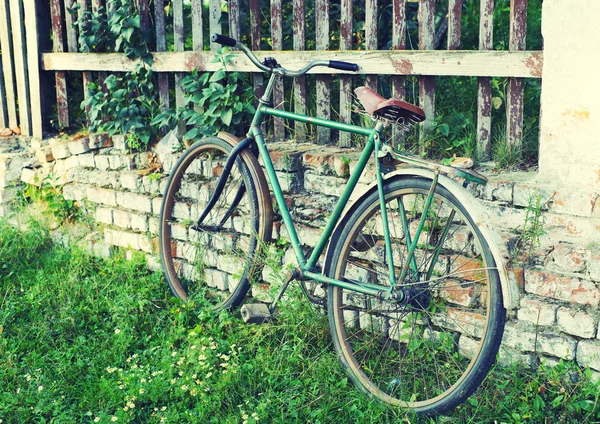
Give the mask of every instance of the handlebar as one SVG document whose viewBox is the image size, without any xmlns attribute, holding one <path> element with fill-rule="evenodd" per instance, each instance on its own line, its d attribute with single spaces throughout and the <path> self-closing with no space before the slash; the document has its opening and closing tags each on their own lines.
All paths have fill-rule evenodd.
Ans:
<svg viewBox="0 0 600 424">
<path fill-rule="evenodd" d="M 347 62 L 331 60 L 316 60 L 310 62 L 299 70 L 288 70 L 279 66 L 280 71 L 286 76 L 295 77 L 301 76 L 305 74 L 314 67 L 319 66 L 325 66 L 330 68 L 339 70 L 357 72 L 361 68 L 356 64 Z M 215 33 L 211 37 L 211 42 L 231 47 L 235 47 L 243 51 L 253 64 L 263 71 L 271 73 L 272 69 L 264 65 L 247 46 L 232 38 Z"/>
</svg>

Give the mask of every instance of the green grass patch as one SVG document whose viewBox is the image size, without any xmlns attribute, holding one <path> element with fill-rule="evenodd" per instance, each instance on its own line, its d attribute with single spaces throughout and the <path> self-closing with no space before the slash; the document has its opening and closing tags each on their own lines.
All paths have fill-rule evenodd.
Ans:
<svg viewBox="0 0 600 424">
<path fill-rule="evenodd" d="M 416 418 L 402 410 L 390 408 L 371 399 L 355 388 L 346 377 L 332 349 L 326 318 L 303 302 L 283 307 L 279 318 L 273 323 L 261 326 L 244 325 L 237 313 L 223 313 L 217 316 L 202 311 L 201 305 L 184 305 L 173 299 L 161 274 L 148 272 L 141 256 L 128 261 L 118 256 L 107 260 L 90 257 L 78 250 L 51 246 L 47 230 L 33 223 L 28 231 L 22 232 L 0 222 L 0 413 L 1 423 L 182 422 L 215 423 L 329 423 L 418 422 Z M 598 388 L 588 381 L 587 375 L 571 364 L 564 363 L 555 368 L 542 367 L 535 372 L 517 367 L 495 368 L 480 390 L 449 417 L 439 417 L 431 422 L 555 422 L 585 422 L 599 419 Z"/>
</svg>

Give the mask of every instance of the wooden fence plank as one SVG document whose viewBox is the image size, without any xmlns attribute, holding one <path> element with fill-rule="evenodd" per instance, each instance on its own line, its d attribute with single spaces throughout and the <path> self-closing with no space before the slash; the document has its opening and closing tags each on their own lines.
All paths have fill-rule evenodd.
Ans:
<svg viewBox="0 0 600 424">
<path fill-rule="evenodd" d="M 183 52 L 185 47 L 184 17 L 183 0 L 173 0 L 172 4 L 173 8 L 173 20 L 174 42 L 174 50 L 177 52 Z M 175 99 L 176 107 L 183 107 L 185 103 L 185 94 L 181 85 L 182 81 L 184 77 L 184 73 L 179 72 L 175 74 Z M 178 130 L 180 134 L 184 134 L 186 126 L 184 122 L 180 122 L 178 126 Z"/>
<path fill-rule="evenodd" d="M 166 43 L 165 13 L 164 6 L 164 0 L 154 0 L 155 10 L 155 21 L 156 47 L 158 52 L 163 52 L 167 50 Z M 158 76 L 159 98 L 161 109 L 164 110 L 168 109 L 170 104 L 169 93 L 169 87 L 168 74 L 164 73 L 160 73 Z"/>
<path fill-rule="evenodd" d="M 271 32 L 272 48 L 274 51 L 279 50 L 279 51 L 283 50 L 282 14 L 282 0 L 271 0 Z M 273 106 L 279 109 L 283 109 L 284 93 L 283 80 L 280 78 L 275 82 L 273 94 Z M 283 139 L 285 136 L 285 128 L 283 119 L 279 118 L 273 118 L 273 134 L 276 139 Z"/>
<path fill-rule="evenodd" d="M 65 10 L 65 26 L 67 42 L 67 50 L 70 52 L 78 52 L 79 50 L 78 46 L 77 31 L 76 27 L 73 24 L 76 19 L 76 16 L 71 14 L 68 9 L 72 9 L 77 4 L 77 0 L 64 0 Z"/>
<path fill-rule="evenodd" d="M 261 20 L 259 0 L 249 0 L 250 18 L 250 29 L 251 43 L 250 48 L 255 51 L 261 50 L 261 37 L 260 24 Z M 256 97 L 261 97 L 264 92 L 264 82 L 262 72 L 254 76 L 254 89 Z"/>
<path fill-rule="evenodd" d="M 237 40 L 241 39 L 240 38 L 239 5 L 239 0 L 230 0 L 229 3 L 229 36 Z"/>
<path fill-rule="evenodd" d="M 3 67 L 2 71 L 5 93 L 5 100 L 7 116 L 7 124 L 9 128 L 14 128 L 18 126 L 16 107 L 14 76 L 12 58 L 12 42 L 10 36 L 11 25 L 10 18 L 7 7 L 7 0 L 0 0 L 0 22 L 6 23 L 6 25 L 0 25 L 0 39 L 2 47 L 2 63 Z"/>
<path fill-rule="evenodd" d="M 148 40 L 150 27 L 150 14 L 148 0 L 137 0 L 137 6 L 140 17 L 140 29 L 144 38 Z"/>
<path fill-rule="evenodd" d="M 255 52 L 258 58 L 273 57 L 284 66 L 293 69 L 302 67 L 310 60 L 337 60 L 357 63 L 362 68 L 357 74 L 398 75 L 421 75 L 425 73 L 437 76 L 486 76 L 532 78 L 540 78 L 543 64 L 543 51 L 522 51 L 518 52 L 496 51 L 448 51 L 444 50 L 416 51 L 400 51 L 261 51 Z M 139 60 L 130 61 L 122 53 L 42 53 L 42 65 L 44 70 L 102 71 L 129 71 L 134 69 Z M 210 63 L 214 56 L 211 52 L 159 52 L 153 54 L 154 58 L 152 70 L 156 72 L 189 72 L 197 67 L 201 70 L 214 71 L 220 68 L 219 64 Z M 233 56 L 228 66 L 228 71 L 262 73 L 240 52 L 232 52 Z M 332 69 L 325 67 L 315 67 L 308 74 L 322 74 L 331 75 Z M 336 70 L 335 73 L 353 75 L 357 73 Z"/>
<path fill-rule="evenodd" d="M 202 0 L 192 0 L 191 10 L 192 22 L 192 30 L 193 50 L 200 51 L 204 50 L 203 24 L 202 11 Z"/>
<path fill-rule="evenodd" d="M 429 72 L 424 76 L 420 76 L 419 93 L 420 107 L 424 110 L 426 117 L 425 121 L 421 124 L 420 135 L 421 139 L 427 136 L 433 129 L 433 125 L 435 117 L 435 81 L 433 76 Z M 429 50 L 434 48 L 435 24 L 434 25 L 435 7 L 435 0 L 421 0 L 419 4 L 419 50 Z M 424 153 L 424 146 L 420 142 L 420 153 Z"/>
<path fill-rule="evenodd" d="M 523 80 L 512 78 L 509 81 L 507 99 L 507 112 L 506 141 L 509 148 L 513 151 L 519 151 L 522 145 L 523 129 L 523 93 L 524 85 Z M 525 50 L 526 24 L 527 8 L 528 0 L 511 0 L 509 46 L 510 51 Z"/>
<path fill-rule="evenodd" d="M 84 99 L 88 100 L 90 96 L 90 91 L 88 87 L 93 81 L 92 73 L 87 69 L 82 69 L 83 73 L 82 74 L 84 93 Z M 80 7 L 78 11 L 78 18 L 81 20 L 83 17 L 85 11 L 89 10 L 89 0 L 78 0 Z M 91 107 L 87 105 L 86 110 L 86 121 L 89 126 L 91 122 L 90 117 Z M 57 96 L 58 94 L 58 85 L 57 87 Z M 66 90 L 65 95 L 66 97 Z"/>
<path fill-rule="evenodd" d="M 397 0 L 393 2 L 392 15 L 392 20 L 393 24 L 392 29 L 392 50 L 404 50 L 406 47 L 406 0 Z M 392 97 L 403 100 L 405 97 L 405 76 L 401 75 L 395 75 L 391 77 L 392 93 Z M 404 150 L 406 138 L 405 134 L 395 126 L 392 128 L 392 135 L 393 145 L 400 150 Z"/>
<path fill-rule="evenodd" d="M 221 14 L 221 0 L 210 0 L 209 15 L 209 22 L 210 34 L 218 33 L 222 35 L 222 30 L 220 22 Z M 221 48 L 221 44 L 211 43 L 211 50 L 216 50 Z"/>
<path fill-rule="evenodd" d="M 27 55 L 30 97 L 31 131 L 33 138 L 42 139 L 42 119 L 41 96 L 39 66 L 38 30 L 35 0 L 24 0 L 24 16 L 25 26 L 27 33 L 26 41 L 27 47 Z"/>
<path fill-rule="evenodd" d="M 293 22 L 295 30 L 293 36 L 293 49 L 296 51 L 304 51 L 306 42 L 305 27 L 305 0 L 293 0 Z M 294 111 L 297 113 L 306 114 L 306 78 L 304 76 L 293 79 L 294 103 Z M 294 122 L 294 127 L 295 137 L 297 141 L 302 142 L 306 141 L 307 127 L 305 123 Z"/>
<path fill-rule="evenodd" d="M 377 32 L 378 28 L 377 21 L 377 0 L 366 0 L 365 9 L 365 50 L 377 50 Z M 367 75 L 365 84 L 377 92 L 377 77 L 372 75 Z"/>
<path fill-rule="evenodd" d="M 28 73 L 26 57 L 25 37 L 23 23 L 23 6 L 20 0 L 9 0 L 12 27 L 13 43 L 13 53 L 15 74 L 16 78 L 19 119 L 21 134 L 29 136 L 31 133 L 31 124 Z"/>
<path fill-rule="evenodd" d="M 3 78 L 0 78 L 0 128 L 6 128 L 8 125 L 7 107 L 6 100 L 6 95 L 4 86 L 4 82 Z M 0 75 L 3 75 L 3 69 L 2 62 L 0 62 Z M 0 52 L 2 48 L 1 38 L 0 41 Z"/>
<path fill-rule="evenodd" d="M 492 108 L 491 104 L 492 98 L 492 80 L 488 77 L 479 77 L 478 82 L 477 124 L 477 159 L 482 161 L 491 159 L 491 114 Z M 481 0 L 480 11 L 479 50 L 491 50 L 493 47 L 493 22 L 494 0 Z"/>
<path fill-rule="evenodd" d="M 91 0 L 91 9 L 93 13 L 98 13 L 100 12 L 100 8 L 104 6 L 104 0 Z M 98 82 L 105 90 L 105 81 L 107 77 L 108 76 L 106 72 L 99 72 L 98 75 Z"/>
<path fill-rule="evenodd" d="M 316 50 L 325 51 L 329 49 L 329 0 L 315 0 L 315 5 L 316 29 L 315 33 L 316 39 Z M 331 77 L 319 74 L 316 78 L 316 112 L 318 118 L 330 119 L 330 87 Z M 331 140 L 331 130 L 323 127 L 317 127 L 317 144 L 329 144 Z"/>
<path fill-rule="evenodd" d="M 353 14 L 353 4 L 352 0 L 342 0 L 341 5 L 340 38 L 340 50 L 352 50 Z M 340 78 L 340 121 L 346 123 L 351 123 L 351 116 L 353 95 L 352 90 L 352 77 L 347 75 L 342 75 Z M 338 145 L 341 147 L 350 147 L 352 144 L 351 134 L 346 132 L 340 132 L 339 135 Z"/>
<path fill-rule="evenodd" d="M 448 9 L 448 21 L 447 44 L 447 48 L 450 50 L 455 50 L 459 49 L 460 45 L 461 37 L 461 26 L 462 8 L 464 0 L 449 0 Z"/>
</svg>

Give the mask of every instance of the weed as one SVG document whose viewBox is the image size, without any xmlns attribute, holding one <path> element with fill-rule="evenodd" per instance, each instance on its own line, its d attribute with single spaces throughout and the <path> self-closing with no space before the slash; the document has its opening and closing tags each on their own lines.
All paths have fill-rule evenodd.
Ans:
<svg viewBox="0 0 600 424">
<path fill-rule="evenodd" d="M 58 179 L 50 175 L 44 178 L 39 187 L 31 184 L 25 184 L 23 188 L 18 191 L 16 203 L 17 209 L 24 209 L 27 204 L 36 203 L 44 207 L 44 213 L 57 219 L 59 223 L 76 221 L 82 217 L 79 207 L 75 201 L 65 199 L 62 193 L 62 185 L 57 184 Z"/>
<path fill-rule="evenodd" d="M 543 202 L 543 195 L 537 191 L 529 197 L 523 226 L 519 230 L 519 239 L 513 254 L 513 259 L 524 255 L 524 262 L 530 262 L 533 258 L 534 249 L 540 246 L 540 239 L 545 233 L 544 226 L 546 218 L 543 214 L 543 210 L 549 201 Z"/>
</svg>

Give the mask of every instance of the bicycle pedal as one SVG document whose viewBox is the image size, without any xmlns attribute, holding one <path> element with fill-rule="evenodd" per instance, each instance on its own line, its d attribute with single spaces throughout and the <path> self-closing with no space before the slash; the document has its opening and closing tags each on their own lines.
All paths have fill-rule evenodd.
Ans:
<svg viewBox="0 0 600 424">
<path fill-rule="evenodd" d="M 272 315 L 267 305 L 262 303 L 258 303 L 256 304 L 246 304 L 241 307 L 240 311 L 244 322 L 254 324 L 261 324 L 270 321 Z"/>
</svg>

